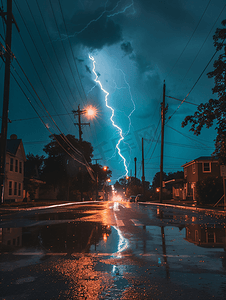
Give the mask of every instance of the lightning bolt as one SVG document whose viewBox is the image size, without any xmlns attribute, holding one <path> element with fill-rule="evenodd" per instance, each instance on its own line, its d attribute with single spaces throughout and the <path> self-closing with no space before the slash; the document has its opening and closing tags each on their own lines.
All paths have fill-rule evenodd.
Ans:
<svg viewBox="0 0 226 300">
<path fill-rule="evenodd" d="M 115 123 L 113 119 L 114 115 L 114 110 L 108 103 L 108 99 L 109 93 L 103 88 L 102 84 L 99 79 L 98 81 L 98 76 L 95 70 L 95 63 L 96 63 L 93 56 L 89 55 L 89 59 L 91 60 L 93 64 L 93 68 L 92 70 L 95 76 L 95 77 L 94 81 L 99 85 L 101 89 L 105 94 L 105 101 L 106 107 L 110 109 L 112 113 L 110 119 L 112 123 L 112 124 L 119 132 L 120 138 L 116 146 L 116 147 L 118 151 L 119 156 L 122 158 L 124 165 L 126 173 L 125 176 L 129 175 L 128 174 L 128 170 L 125 157 L 121 154 L 121 151 L 119 147 L 120 143 L 124 140 L 123 132 L 121 128 L 117 125 Z"/>
<path fill-rule="evenodd" d="M 107 1 L 105 5 L 105 9 L 97 18 L 92 20 L 83 28 L 79 31 L 78 31 L 73 34 L 68 36 L 68 35 L 63 34 L 60 36 L 64 36 L 66 37 L 60 39 L 62 40 L 66 40 L 66 39 L 74 37 L 81 33 L 85 30 L 93 23 L 98 21 L 104 14 L 108 14 L 107 16 L 108 18 L 113 17 L 117 15 L 125 13 L 129 8 L 133 7 L 134 13 L 133 11 L 133 15 L 135 13 L 134 4 L 134 0 L 131 0 L 131 3 L 123 8 L 123 9 L 116 12 L 114 12 L 119 6 L 119 5 L 122 1 L 123 0 L 119 0 L 116 4 L 113 9 L 109 10 L 106 9 L 106 8 L 108 1 L 108 0 Z M 54 40 L 57 41 L 58 39 Z"/>
<path fill-rule="evenodd" d="M 120 69 L 115 69 L 119 71 L 123 74 L 124 80 L 125 82 L 128 87 L 129 92 L 132 104 L 133 104 L 133 108 L 129 115 L 127 116 L 129 120 L 129 127 L 127 133 L 123 136 L 125 136 L 129 133 L 131 125 L 131 118 L 130 118 L 132 114 L 135 110 L 135 103 L 133 99 L 133 96 L 132 95 L 130 86 L 126 79 L 125 73 Z"/>
</svg>

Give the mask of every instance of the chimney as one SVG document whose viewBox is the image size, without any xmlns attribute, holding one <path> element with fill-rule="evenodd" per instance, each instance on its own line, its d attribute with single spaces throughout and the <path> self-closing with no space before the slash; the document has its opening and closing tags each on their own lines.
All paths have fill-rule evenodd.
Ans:
<svg viewBox="0 0 226 300">
<path fill-rule="evenodd" d="M 17 135 L 16 134 L 12 134 L 10 137 L 10 139 L 15 140 L 13 139 L 17 139 Z"/>
</svg>

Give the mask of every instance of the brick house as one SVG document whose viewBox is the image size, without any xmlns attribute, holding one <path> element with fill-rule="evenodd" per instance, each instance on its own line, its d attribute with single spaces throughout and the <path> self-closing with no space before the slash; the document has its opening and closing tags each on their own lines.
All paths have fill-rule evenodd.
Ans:
<svg viewBox="0 0 226 300">
<path fill-rule="evenodd" d="M 191 199 L 196 200 L 196 183 L 201 180 L 205 179 L 207 177 L 212 176 L 216 177 L 216 178 L 221 176 L 220 169 L 220 165 L 217 159 L 212 158 L 214 157 L 208 156 L 202 156 L 187 163 L 181 166 L 184 168 L 184 180 L 186 181 L 183 185 L 183 198 L 181 199 Z"/>
<path fill-rule="evenodd" d="M 26 157 L 22 141 L 21 139 L 17 139 L 17 137 L 14 133 L 7 141 L 6 148 L 6 158 L 5 175 L 4 196 L 4 200 L 7 201 L 18 202 L 23 200 L 23 192 L 24 170 L 24 164 Z"/>
</svg>

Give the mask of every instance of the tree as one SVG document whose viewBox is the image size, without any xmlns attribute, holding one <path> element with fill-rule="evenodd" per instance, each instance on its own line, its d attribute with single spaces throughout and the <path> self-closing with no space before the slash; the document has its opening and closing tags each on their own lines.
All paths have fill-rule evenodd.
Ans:
<svg viewBox="0 0 226 300">
<path fill-rule="evenodd" d="M 35 198 L 35 194 L 37 189 L 39 186 L 39 185 L 35 179 L 40 179 L 41 173 L 42 175 L 42 170 L 44 162 L 44 156 L 37 156 L 39 155 L 34 156 L 34 155 L 30 153 L 26 156 L 26 160 L 24 170 L 25 174 L 24 179 L 24 188 L 26 192 L 26 196 L 28 192 L 28 196 L 29 195 L 31 200 L 33 200 Z"/>
<path fill-rule="evenodd" d="M 45 160 L 43 170 L 43 178 L 48 184 L 58 188 L 60 190 L 59 197 L 67 195 L 67 199 L 69 199 L 69 194 L 76 190 L 87 191 L 91 188 L 91 178 L 87 171 L 87 162 L 91 165 L 91 161 L 93 149 L 91 143 L 84 141 L 81 142 L 72 135 L 68 134 L 66 137 L 62 135 L 54 135 L 50 136 L 51 142 L 46 145 L 43 150 L 47 154 L 47 158 Z"/>
<path fill-rule="evenodd" d="M 217 28 L 214 36 L 213 37 L 214 41 L 214 45 L 216 48 L 216 52 L 221 51 L 221 53 L 218 58 L 214 63 L 214 70 L 206 75 L 210 78 L 214 78 L 215 85 L 212 91 L 214 95 L 215 93 L 218 99 L 211 99 L 205 104 L 201 103 L 198 107 L 196 111 L 193 116 L 187 116 L 182 123 L 182 127 L 188 126 L 188 123 L 192 123 L 190 131 L 193 131 L 195 135 L 199 135 L 203 127 L 209 128 L 213 126 L 215 120 L 216 124 L 217 135 L 215 141 L 215 150 L 213 154 L 218 157 L 223 164 L 226 164 L 226 28 Z M 226 19 L 222 21 L 222 25 L 226 27 Z"/>
<path fill-rule="evenodd" d="M 217 178 L 209 176 L 203 180 L 197 182 L 196 186 L 197 200 L 198 204 L 204 205 L 207 204 L 214 204 L 221 198 L 224 193 L 223 188 L 223 182 L 221 177 L 219 178 Z"/>
</svg>

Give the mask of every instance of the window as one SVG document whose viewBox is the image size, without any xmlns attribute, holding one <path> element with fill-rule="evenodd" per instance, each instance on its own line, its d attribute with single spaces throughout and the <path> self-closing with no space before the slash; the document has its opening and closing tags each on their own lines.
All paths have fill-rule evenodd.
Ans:
<svg viewBox="0 0 226 300">
<path fill-rule="evenodd" d="M 193 174 L 195 174 L 195 164 L 193 164 L 192 167 Z"/>
<path fill-rule="evenodd" d="M 186 179 L 187 175 L 187 168 L 184 168 L 184 176 Z"/>
<path fill-rule="evenodd" d="M 17 195 L 17 182 L 14 182 L 14 195 Z"/>
<path fill-rule="evenodd" d="M 18 172 L 18 160 L 16 160 L 15 163 L 15 172 Z"/>
<path fill-rule="evenodd" d="M 203 172 L 211 172 L 211 163 L 209 162 L 204 162 L 203 165 Z"/>
<path fill-rule="evenodd" d="M 13 171 L 13 158 L 10 158 L 10 171 Z"/>
<path fill-rule="evenodd" d="M 9 195 L 12 195 L 12 181 L 9 181 Z"/>
<path fill-rule="evenodd" d="M 19 162 L 19 173 L 22 173 L 22 162 Z"/>
<path fill-rule="evenodd" d="M 18 196 L 21 196 L 21 183 L 19 183 L 18 186 Z"/>
</svg>

